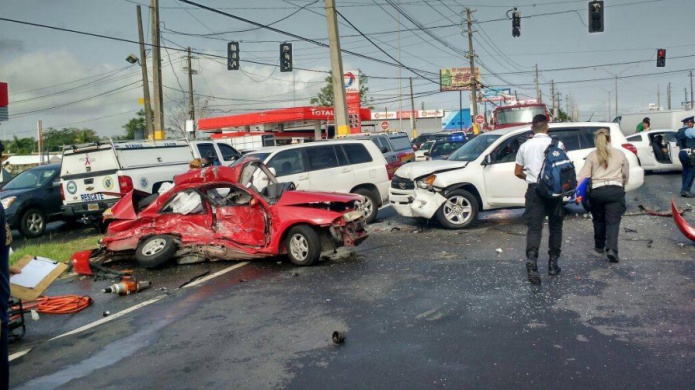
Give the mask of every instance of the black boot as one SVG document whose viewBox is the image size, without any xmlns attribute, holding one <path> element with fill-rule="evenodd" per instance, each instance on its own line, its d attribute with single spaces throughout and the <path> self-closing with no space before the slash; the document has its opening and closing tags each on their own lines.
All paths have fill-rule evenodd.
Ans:
<svg viewBox="0 0 695 390">
<path fill-rule="evenodd" d="M 558 264 L 558 258 L 551 258 L 549 259 L 548 268 L 548 275 L 555 276 L 553 275 L 558 275 L 561 271 L 561 269 Z"/>
<path fill-rule="evenodd" d="M 537 264 L 537 256 L 529 256 L 526 262 L 526 266 L 528 277 L 529 282 L 534 285 L 540 285 L 541 283 L 540 275 L 538 271 Z"/>
<path fill-rule="evenodd" d="M 606 251 L 609 262 L 614 263 L 618 263 L 619 261 L 618 252 L 615 250 L 610 249 Z"/>
</svg>

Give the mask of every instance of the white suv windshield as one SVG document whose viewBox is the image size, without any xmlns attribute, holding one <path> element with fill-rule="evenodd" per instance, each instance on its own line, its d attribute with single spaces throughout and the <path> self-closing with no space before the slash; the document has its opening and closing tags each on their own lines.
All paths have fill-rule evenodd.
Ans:
<svg viewBox="0 0 695 390">
<path fill-rule="evenodd" d="M 454 161 L 472 161 L 476 159 L 496 140 L 501 136 L 489 134 L 487 135 L 480 135 L 465 144 L 451 155 L 447 160 Z"/>
</svg>

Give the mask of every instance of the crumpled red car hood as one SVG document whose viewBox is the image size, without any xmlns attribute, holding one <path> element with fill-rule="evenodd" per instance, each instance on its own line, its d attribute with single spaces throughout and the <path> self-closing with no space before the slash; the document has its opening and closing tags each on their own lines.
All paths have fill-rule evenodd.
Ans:
<svg viewBox="0 0 695 390">
<path fill-rule="evenodd" d="M 363 198 L 359 195 L 338 193 L 306 191 L 288 191 L 283 193 L 276 205 L 288 206 L 305 204 L 334 202 L 347 203 L 362 199 Z"/>
</svg>

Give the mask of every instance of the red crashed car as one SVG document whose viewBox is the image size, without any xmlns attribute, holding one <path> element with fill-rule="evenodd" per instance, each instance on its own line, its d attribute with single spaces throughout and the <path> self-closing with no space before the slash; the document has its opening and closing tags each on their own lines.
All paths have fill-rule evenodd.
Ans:
<svg viewBox="0 0 695 390">
<path fill-rule="evenodd" d="M 364 198 L 359 195 L 334 193 L 295 191 L 293 183 L 278 183 L 271 171 L 261 162 L 251 156 L 238 161 L 230 167 L 216 166 L 193 171 L 177 176 L 173 188 L 158 196 L 154 195 L 144 199 L 132 191 L 112 207 L 110 215 L 104 217 L 112 219 L 105 235 L 100 241 L 100 250 L 75 253 L 72 259 L 90 256 L 93 263 L 134 256 L 141 265 L 148 268 L 160 266 L 174 258 L 179 264 L 222 259 L 235 260 L 259 258 L 287 254 L 294 265 L 307 266 L 316 262 L 323 251 L 331 250 L 341 246 L 359 245 L 366 237 L 364 211 L 360 208 Z"/>
</svg>

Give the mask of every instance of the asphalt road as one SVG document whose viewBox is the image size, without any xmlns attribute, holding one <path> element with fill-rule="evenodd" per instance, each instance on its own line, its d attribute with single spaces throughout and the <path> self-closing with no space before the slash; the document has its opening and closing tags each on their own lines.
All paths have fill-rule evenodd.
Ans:
<svg viewBox="0 0 695 390">
<path fill-rule="evenodd" d="M 523 255 L 525 227 L 519 210 L 487 212 L 473 228 L 463 231 L 450 231 L 396 216 L 390 208 L 382 209 L 365 244 L 353 250 L 341 251 L 313 268 L 294 268 L 282 257 L 245 265 L 191 288 L 175 289 L 182 283 L 206 271 L 215 272 L 237 264 L 233 262 L 201 264 L 136 274 L 154 281 L 153 289 L 127 297 L 98 294 L 110 282 L 66 277 L 52 286 L 49 294 L 88 293 L 96 299 L 95 305 L 76 315 L 58 317 L 42 316 L 38 322 L 30 322 L 25 340 L 11 345 L 11 353 L 32 350 L 11 363 L 12 388 L 278 388 L 539 388 L 692 388 L 695 362 L 694 244 L 681 236 L 670 218 L 639 215 L 637 205 L 665 211 L 680 182 L 680 174 L 647 175 L 645 186 L 628 195 L 629 208 L 620 237 L 620 264 L 613 264 L 593 253 L 592 224 L 577 207 L 571 207 L 565 223 L 561 276 L 552 277 L 542 274 L 542 286 L 533 288 L 525 279 Z M 54 340 L 49 339 L 102 318 L 102 311 L 117 312 L 155 299 L 159 300 L 105 324 Z M 334 345 L 330 336 L 335 330 L 346 332 L 345 344 Z M 686 219 L 695 221 L 695 213 L 685 213 Z M 680 205 L 687 208 L 686 199 L 676 198 Z"/>
</svg>

